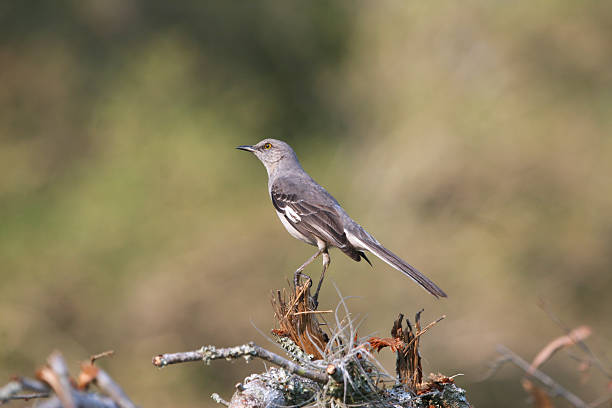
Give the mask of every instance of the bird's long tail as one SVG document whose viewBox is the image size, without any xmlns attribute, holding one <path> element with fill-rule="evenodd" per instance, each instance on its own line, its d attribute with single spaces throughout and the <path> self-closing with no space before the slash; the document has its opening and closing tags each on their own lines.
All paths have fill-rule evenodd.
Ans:
<svg viewBox="0 0 612 408">
<path fill-rule="evenodd" d="M 400 271 L 409 277 L 431 294 L 436 297 L 447 297 L 446 293 L 428 278 L 415 268 L 404 261 L 399 257 L 376 241 L 376 240 L 364 236 L 359 238 L 359 242 L 363 247 L 394 268 Z"/>
</svg>

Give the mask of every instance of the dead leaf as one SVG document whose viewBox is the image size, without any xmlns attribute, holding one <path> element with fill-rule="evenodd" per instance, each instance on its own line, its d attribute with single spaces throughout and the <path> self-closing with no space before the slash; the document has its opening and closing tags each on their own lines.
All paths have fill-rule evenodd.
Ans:
<svg viewBox="0 0 612 408">
<path fill-rule="evenodd" d="M 306 353 L 311 354 L 317 359 L 323 358 L 320 351 L 325 349 L 328 339 L 326 334 L 322 330 L 317 315 L 312 303 L 310 292 L 311 281 L 308 279 L 303 285 L 288 291 L 276 291 L 276 296 L 273 295 L 271 300 L 274 310 L 276 319 L 279 329 L 275 329 L 271 332 L 279 336 L 288 337 Z"/>
<path fill-rule="evenodd" d="M 65 390 L 61 383 L 59 375 L 48 366 L 44 366 L 36 372 L 36 377 L 50 386 L 53 390 L 61 402 L 63 407 L 70 408 L 75 408 L 74 400 L 69 390 Z"/>
<path fill-rule="evenodd" d="M 528 392 L 532 396 L 535 408 L 555 408 L 547 392 L 541 388 L 536 386 L 530 381 L 526 379 L 522 379 L 522 385 L 526 392 Z"/>
<path fill-rule="evenodd" d="M 367 342 L 370 346 L 372 350 L 379 351 L 386 347 L 390 347 L 393 352 L 395 352 L 399 350 L 403 350 L 404 343 L 401 339 L 393 338 L 387 338 L 371 337 Z"/>
<path fill-rule="evenodd" d="M 95 380 L 98 374 L 99 369 L 92 364 L 88 363 L 83 363 L 81 366 L 81 371 L 77 379 L 77 385 L 78 389 L 83 390 L 87 388 L 91 382 Z"/>
</svg>

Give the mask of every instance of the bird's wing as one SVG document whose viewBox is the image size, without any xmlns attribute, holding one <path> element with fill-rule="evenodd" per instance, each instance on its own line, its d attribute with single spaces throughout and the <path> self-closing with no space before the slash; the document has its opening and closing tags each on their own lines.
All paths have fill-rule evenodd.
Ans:
<svg viewBox="0 0 612 408">
<path fill-rule="evenodd" d="M 271 198 L 275 208 L 297 231 L 306 236 L 315 236 L 329 244 L 338 247 L 344 252 L 355 252 L 347 238 L 340 216 L 332 205 L 317 202 L 315 198 L 306 194 L 301 195 L 296 193 L 294 189 L 286 187 L 281 183 L 275 183 L 270 190 Z"/>
</svg>

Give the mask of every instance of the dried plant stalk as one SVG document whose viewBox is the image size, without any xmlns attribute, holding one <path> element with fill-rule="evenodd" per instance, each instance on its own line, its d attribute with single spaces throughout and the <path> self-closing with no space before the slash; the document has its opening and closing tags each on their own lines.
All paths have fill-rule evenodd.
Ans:
<svg viewBox="0 0 612 408">
<path fill-rule="evenodd" d="M 396 362 L 396 372 L 402 384 L 406 384 L 411 390 L 416 390 L 422 382 L 422 375 L 421 358 L 418 350 L 419 346 L 419 338 L 413 330 L 408 319 L 405 319 L 407 328 L 403 329 L 403 314 L 400 314 L 398 318 L 394 323 L 391 332 L 392 337 L 397 340 L 401 341 L 402 345 L 396 351 L 397 355 Z M 420 331 L 420 320 L 421 310 L 415 315 L 415 326 L 417 335 Z"/>
<path fill-rule="evenodd" d="M 271 300 L 275 315 L 275 319 L 279 328 L 273 331 L 276 335 L 288 337 L 306 353 L 313 355 L 315 360 L 323 358 L 320 351 L 324 350 L 329 338 L 322 330 L 318 318 L 321 313 L 315 310 L 310 294 L 311 281 L 309 278 L 305 283 L 294 288 L 292 292 L 288 293 L 285 289 L 276 291 L 276 295 L 272 296 Z"/>
</svg>

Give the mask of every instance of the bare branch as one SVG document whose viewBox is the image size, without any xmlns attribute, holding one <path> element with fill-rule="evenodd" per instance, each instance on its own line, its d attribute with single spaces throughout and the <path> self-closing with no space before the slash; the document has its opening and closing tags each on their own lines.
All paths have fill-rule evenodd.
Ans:
<svg viewBox="0 0 612 408">
<path fill-rule="evenodd" d="M 47 366 L 43 367 L 38 373 L 39 378 L 49 384 L 58 397 L 64 407 L 65 408 L 75 408 L 76 405 L 71 392 L 71 387 L 68 369 L 61 353 L 56 351 L 49 356 Z"/>
<path fill-rule="evenodd" d="M 136 408 L 136 406 L 129 398 L 120 386 L 102 369 L 97 369 L 99 370 L 95 380 L 98 387 L 110 397 L 119 407 L 124 408 Z"/>
<path fill-rule="evenodd" d="M 50 355 L 45 366 L 38 370 L 37 375 L 41 381 L 23 377 L 16 378 L 0 389 L 0 405 L 11 400 L 27 400 L 37 398 L 48 398 L 35 406 L 39 408 L 66 408 L 70 407 L 89 408 L 136 408 L 124 392 L 110 377 L 105 371 L 87 362 L 83 363 L 78 383 L 82 389 L 86 388 L 90 383 L 95 382 L 100 390 L 109 396 L 96 393 L 87 393 L 76 388 L 76 383 L 70 378 L 66 364 L 61 354 L 56 351 Z M 25 391 L 31 392 L 26 395 Z"/>
<path fill-rule="evenodd" d="M 528 373 L 539 367 L 545 362 L 550 359 L 555 352 L 563 348 L 571 346 L 589 337 L 592 332 L 589 326 L 580 326 L 563 336 L 556 338 L 545 346 L 537 355 L 532 362 L 531 367 Z"/>
<path fill-rule="evenodd" d="M 612 379 L 612 372 L 611 368 L 606 366 L 590 349 L 580 338 L 577 342 L 577 346 L 586 354 L 589 356 L 589 361 L 593 363 L 608 379 Z M 571 332 L 570 328 L 553 313 L 548 307 L 544 299 L 540 299 L 538 305 L 549 317 L 554 323 L 556 323 L 568 336 Z"/>
<path fill-rule="evenodd" d="M 211 399 L 217 403 L 223 405 L 228 406 L 231 404 L 218 395 L 220 394 L 214 393 L 211 395 Z"/>
<path fill-rule="evenodd" d="M 18 377 L 15 381 L 19 381 L 22 385 L 24 389 L 41 393 L 45 393 L 51 391 L 48 385 L 38 380 L 26 377 Z"/>
<path fill-rule="evenodd" d="M 551 391 L 564 398 L 574 406 L 578 408 L 588 408 L 589 406 L 576 395 L 567 390 L 549 376 L 538 369 L 531 369 L 530 364 L 508 348 L 502 345 L 497 345 L 497 352 L 506 358 L 506 359 L 525 371 L 527 376 L 535 379 L 544 385 L 550 388 Z"/>
<path fill-rule="evenodd" d="M 28 401 L 28 400 L 40 398 L 48 398 L 50 394 L 48 393 L 37 393 L 35 394 L 21 394 L 8 397 L 2 400 L 0 400 L 0 405 L 1 405 L 11 400 L 24 400 Z"/>
<path fill-rule="evenodd" d="M 243 357 L 248 360 L 254 357 L 260 358 L 283 368 L 292 373 L 324 385 L 328 380 L 328 376 L 322 371 L 302 367 L 251 342 L 247 344 L 229 348 L 217 348 L 214 346 L 205 346 L 198 350 L 194 351 L 164 354 L 153 357 L 153 364 L 158 367 L 163 367 L 172 364 L 195 361 L 203 361 L 208 364 L 213 360 L 224 359 L 236 359 Z"/>
<path fill-rule="evenodd" d="M 434 321 L 430 323 L 424 328 L 422 330 L 418 330 L 414 337 L 406 347 L 409 347 L 413 343 L 422 335 L 426 332 L 433 326 L 441 321 L 446 318 L 446 315 L 442 315 L 441 317 Z"/>
<path fill-rule="evenodd" d="M 43 383 L 36 380 L 24 378 L 17 378 L 0 388 L 0 405 L 10 400 L 38 398 L 44 398 L 49 396 L 50 389 Z M 21 394 L 26 391 L 33 391 L 37 394 Z"/>
<path fill-rule="evenodd" d="M 72 389 L 72 395 L 73 399 L 79 408 L 122 408 L 114 402 L 111 398 L 97 394 L 91 393 L 91 394 L 78 391 Z M 65 407 L 57 396 L 55 396 L 37 405 L 36 408 L 61 408 Z"/>
<path fill-rule="evenodd" d="M 506 356 L 501 356 L 489 363 L 489 368 L 488 370 L 482 377 L 477 380 L 477 382 L 483 382 L 488 380 L 494 376 L 500 369 L 504 364 L 510 361 L 510 359 Z"/>
</svg>

